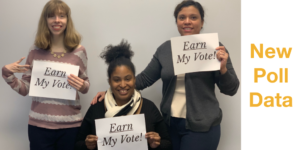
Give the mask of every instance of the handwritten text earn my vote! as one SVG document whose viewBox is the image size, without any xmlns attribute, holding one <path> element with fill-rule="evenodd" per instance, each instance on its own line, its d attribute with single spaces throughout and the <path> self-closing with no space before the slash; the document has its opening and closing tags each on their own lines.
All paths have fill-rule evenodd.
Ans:
<svg viewBox="0 0 300 150">
<path fill-rule="evenodd" d="M 183 51 L 192 50 L 207 49 L 206 44 L 206 42 L 203 42 L 191 43 L 188 41 L 187 41 L 185 42 L 184 43 Z M 202 60 L 209 60 L 216 59 L 216 51 L 214 51 L 214 54 L 210 53 L 211 54 L 199 52 L 194 53 L 194 59 L 191 60 L 195 60 L 193 61 Z M 184 63 L 186 65 L 191 59 L 191 56 L 189 55 L 184 54 L 181 56 L 182 55 L 178 55 L 177 63 Z"/>
<path fill-rule="evenodd" d="M 66 71 L 55 70 L 50 67 L 46 67 L 46 69 L 44 75 L 44 76 L 48 76 L 57 77 L 66 78 Z M 61 80 L 54 79 L 52 84 L 50 85 L 53 87 L 61 88 L 72 89 L 72 88 L 69 84 L 68 82 L 61 82 Z M 37 78 L 37 80 L 34 85 L 36 86 L 40 86 L 44 89 L 47 88 L 50 83 L 50 81 L 47 81 L 44 77 L 43 79 Z"/>
<path fill-rule="evenodd" d="M 287 49 L 288 48 L 281 48 L 283 49 L 268 47 L 268 48 L 264 50 L 263 48 L 263 44 L 260 44 L 259 50 L 255 44 L 251 44 L 251 58 L 255 58 L 255 54 L 260 58 L 264 59 L 264 56 L 270 59 L 274 58 L 277 51 L 278 56 L 280 59 L 285 58 L 289 58 L 291 53 L 292 49 L 291 47 Z M 261 78 L 266 78 L 269 83 L 288 83 L 288 68 L 279 68 L 279 73 L 273 72 L 271 72 L 267 73 L 264 68 L 254 68 L 254 83 L 258 83 L 258 79 Z M 276 102 L 276 106 L 279 107 L 292 107 L 293 103 L 292 102 L 292 97 L 290 96 L 282 96 L 278 93 L 276 93 L 276 96 L 268 96 L 264 97 L 264 106 L 267 107 L 274 107 L 274 103 Z M 262 105 L 263 101 L 263 97 L 260 93 L 256 92 L 251 92 L 250 95 L 250 107 L 257 107 Z M 259 99 L 258 103 L 254 103 L 254 100 L 253 100 L 255 96 Z"/>
<path fill-rule="evenodd" d="M 116 133 L 129 131 L 133 131 L 133 126 L 132 124 L 128 124 L 118 125 L 116 123 L 112 123 L 111 125 L 110 123 L 110 133 Z M 143 134 L 142 133 L 134 135 L 125 134 L 125 133 L 121 135 L 120 142 L 122 144 L 126 142 L 126 143 L 130 143 L 142 141 Z M 103 142 L 101 146 L 109 146 L 114 147 L 116 144 L 118 140 L 118 138 L 114 138 L 111 136 L 109 137 L 103 137 Z"/>
</svg>

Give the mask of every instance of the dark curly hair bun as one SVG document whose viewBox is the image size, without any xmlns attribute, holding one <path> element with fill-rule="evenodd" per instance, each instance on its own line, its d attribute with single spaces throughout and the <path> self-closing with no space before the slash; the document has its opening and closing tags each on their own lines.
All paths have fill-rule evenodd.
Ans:
<svg viewBox="0 0 300 150">
<path fill-rule="evenodd" d="M 134 53 L 131 49 L 131 47 L 129 43 L 125 40 L 122 40 L 120 44 L 115 46 L 111 45 L 106 46 L 102 53 L 100 55 L 101 58 L 105 59 L 105 61 L 108 65 L 109 64 L 113 61 L 117 59 L 122 57 L 126 58 L 130 60 Z"/>
<path fill-rule="evenodd" d="M 102 53 L 100 55 L 101 59 L 102 57 L 108 65 L 107 73 L 109 78 L 110 78 L 116 67 L 124 65 L 125 66 L 127 66 L 132 72 L 134 76 L 135 74 L 135 68 L 132 62 L 131 63 L 131 58 L 134 54 L 134 53 L 131 49 L 131 47 L 129 43 L 125 40 L 122 40 L 120 44 L 115 46 L 111 45 L 106 46 Z"/>
</svg>

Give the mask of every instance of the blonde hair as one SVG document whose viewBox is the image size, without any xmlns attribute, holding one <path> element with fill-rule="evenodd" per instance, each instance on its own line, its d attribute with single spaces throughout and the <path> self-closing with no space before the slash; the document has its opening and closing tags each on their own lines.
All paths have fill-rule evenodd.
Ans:
<svg viewBox="0 0 300 150">
<path fill-rule="evenodd" d="M 57 13 L 62 12 L 66 14 L 67 18 L 67 24 L 66 28 L 64 32 L 64 44 L 65 48 L 69 51 L 73 51 L 80 44 L 81 38 L 81 37 L 77 31 L 75 30 L 71 16 L 71 11 L 67 4 L 60 0 L 50 0 L 44 7 L 39 21 L 37 35 L 36 33 L 35 44 L 36 46 L 42 49 L 49 50 L 51 47 L 51 33 L 48 27 L 47 22 L 47 18 L 56 14 Z"/>
</svg>

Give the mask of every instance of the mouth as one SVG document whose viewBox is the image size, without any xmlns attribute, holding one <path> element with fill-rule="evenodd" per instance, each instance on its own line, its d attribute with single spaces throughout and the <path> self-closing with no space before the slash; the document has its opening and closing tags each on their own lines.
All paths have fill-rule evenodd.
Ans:
<svg viewBox="0 0 300 150">
<path fill-rule="evenodd" d="M 61 29 L 63 27 L 60 25 L 53 25 L 52 28 L 53 30 L 57 31 Z"/>
<path fill-rule="evenodd" d="M 119 94 L 122 95 L 127 95 L 128 94 L 128 90 L 124 89 L 120 90 L 118 90 Z"/>
<path fill-rule="evenodd" d="M 192 28 L 188 27 L 183 28 L 183 31 L 186 32 L 191 32 L 192 30 Z"/>
</svg>

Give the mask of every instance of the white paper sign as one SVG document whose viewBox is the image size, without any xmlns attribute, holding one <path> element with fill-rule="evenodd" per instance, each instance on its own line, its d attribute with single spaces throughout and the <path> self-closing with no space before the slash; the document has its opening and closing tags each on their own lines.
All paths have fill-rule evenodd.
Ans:
<svg viewBox="0 0 300 150">
<path fill-rule="evenodd" d="M 143 150 L 148 150 L 147 144 L 147 140 L 145 137 L 146 130 L 145 125 L 145 121 L 144 114 L 141 114 L 137 115 L 133 115 L 118 117 L 98 119 L 95 120 L 96 129 L 96 133 L 98 137 L 97 146 L 98 146 L 98 150 L 132 150 L 136 149 Z"/>
<path fill-rule="evenodd" d="M 220 69 L 220 63 L 217 58 L 216 55 L 217 50 L 215 50 L 219 45 L 218 33 L 211 33 L 207 34 L 199 34 L 195 35 L 183 36 L 171 38 L 172 54 L 173 63 L 174 71 L 175 75 L 192 72 L 221 70 Z"/>
<path fill-rule="evenodd" d="M 69 85 L 67 80 L 67 76 L 71 74 L 78 75 L 79 70 L 79 66 L 72 65 L 52 62 L 38 61 L 34 60 L 33 62 L 33 66 L 30 85 L 29 96 L 44 97 L 50 98 L 54 98 L 70 100 L 76 100 L 76 89 Z"/>
</svg>

